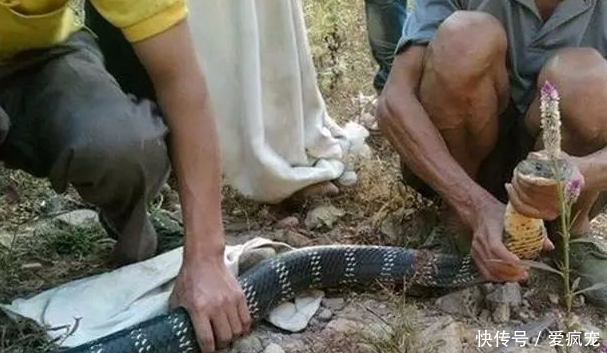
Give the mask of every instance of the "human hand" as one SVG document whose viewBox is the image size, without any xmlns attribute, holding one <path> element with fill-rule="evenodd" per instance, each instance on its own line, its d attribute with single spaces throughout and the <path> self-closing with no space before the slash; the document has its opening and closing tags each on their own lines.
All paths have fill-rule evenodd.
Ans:
<svg viewBox="0 0 607 353">
<path fill-rule="evenodd" d="M 251 323 L 251 319 L 244 294 L 237 281 L 224 264 L 222 257 L 212 258 L 196 258 L 189 260 L 185 260 L 179 273 L 170 300 L 170 307 L 184 307 L 188 312 L 195 330 L 200 348 L 204 352 L 212 352 L 218 349 L 226 348 L 233 339 L 249 332 Z"/>
<path fill-rule="evenodd" d="M 519 258 L 507 249 L 502 240 L 503 236 L 504 223 L 505 205 L 494 199 L 483 204 L 473 227 L 473 233 L 471 254 L 481 274 L 488 280 L 498 282 L 510 282 L 519 281 L 527 278 L 528 274 L 526 269 L 517 264 Z"/>
<path fill-rule="evenodd" d="M 510 201 L 515 210 L 523 215 L 533 218 L 547 220 L 555 220 L 560 214 L 560 209 L 558 197 L 557 185 L 538 185 L 515 174 L 510 184 L 506 184 L 506 189 L 508 193 Z M 584 186 L 584 178 L 578 166 L 578 159 L 567 155 L 563 153 L 563 157 L 569 160 L 573 167 L 573 174 L 570 180 L 577 183 L 576 187 L 578 193 Z M 538 152 L 532 152 L 531 157 Z"/>
</svg>

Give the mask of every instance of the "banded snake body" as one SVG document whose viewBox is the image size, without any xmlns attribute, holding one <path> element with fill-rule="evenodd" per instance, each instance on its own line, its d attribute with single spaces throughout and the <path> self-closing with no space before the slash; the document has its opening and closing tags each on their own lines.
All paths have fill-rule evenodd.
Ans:
<svg viewBox="0 0 607 353">
<path fill-rule="evenodd" d="M 245 294 L 253 322 L 262 320 L 274 305 L 292 298 L 298 293 L 311 288 L 324 288 L 357 284 L 370 284 L 376 281 L 393 282 L 404 282 L 431 287 L 453 288 L 469 286 L 484 282 L 470 255 L 463 257 L 395 247 L 373 246 L 336 245 L 332 246 L 313 246 L 286 252 L 264 260 L 248 270 L 239 277 L 239 282 Z M 184 309 L 176 309 L 166 314 L 86 344 L 62 352 L 67 353 L 166 353 L 199 352 L 195 333 L 188 315 Z M 559 180 L 562 185 L 569 182 L 574 174 L 572 165 L 565 159 L 558 158 L 560 151 L 560 122 L 558 114 L 558 98 L 552 86 L 542 88 L 542 116 L 556 119 L 544 123 L 544 140 L 548 153 L 530 155 L 515 168 L 514 175 L 537 185 L 556 185 Z M 520 214 L 508 203 L 505 211 L 503 241 L 507 248 L 523 259 L 534 258 L 541 251 L 546 231 L 543 220 L 526 217 Z M 556 144 L 556 153 L 550 153 L 550 143 Z M 554 109 L 551 116 L 549 107 Z"/>
</svg>

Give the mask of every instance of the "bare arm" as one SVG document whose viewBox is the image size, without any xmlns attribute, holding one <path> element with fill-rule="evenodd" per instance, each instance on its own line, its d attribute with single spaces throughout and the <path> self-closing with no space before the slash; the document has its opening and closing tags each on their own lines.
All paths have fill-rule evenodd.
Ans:
<svg viewBox="0 0 607 353">
<path fill-rule="evenodd" d="M 472 255 L 479 269 L 487 279 L 500 281 L 507 280 L 519 280 L 527 276 L 525 270 L 515 265 L 518 258 L 506 249 L 502 242 L 504 205 L 474 181 L 451 155 L 440 133 L 426 112 L 417 95 L 422 72 L 425 46 L 411 46 L 395 58 L 393 67 L 379 103 L 378 112 L 380 127 L 408 167 L 442 196 L 452 207 L 464 223 L 473 232 L 472 245 Z M 493 260 L 501 260 L 500 265 Z"/>
<path fill-rule="evenodd" d="M 211 351 L 218 347 L 226 346 L 232 338 L 249 329 L 250 319 L 242 290 L 224 265 L 223 254 L 225 245 L 220 203 L 220 189 L 221 177 L 217 135 L 209 104 L 205 81 L 198 64 L 186 22 L 184 21 L 162 33 L 134 44 L 135 50 L 153 82 L 159 102 L 169 126 L 173 168 L 177 176 L 184 220 L 185 234 L 184 261 L 173 292 L 172 304 L 184 306 L 189 311 L 203 351 Z"/>
<path fill-rule="evenodd" d="M 424 109 L 417 96 L 418 88 L 421 76 L 425 46 L 411 46 L 400 55 L 396 56 L 390 76 L 380 100 L 378 113 L 380 126 L 384 134 L 390 141 L 408 167 L 442 196 L 456 211 L 462 220 L 471 226 L 475 223 L 475 218 L 483 204 L 495 198 L 476 183 L 455 160 L 451 155 L 442 137 Z"/>
</svg>

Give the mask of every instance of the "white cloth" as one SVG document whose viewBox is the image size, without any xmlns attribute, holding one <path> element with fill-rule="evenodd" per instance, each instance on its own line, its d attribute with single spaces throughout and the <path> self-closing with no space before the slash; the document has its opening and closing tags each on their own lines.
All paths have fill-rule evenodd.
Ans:
<svg viewBox="0 0 607 353">
<path fill-rule="evenodd" d="M 358 125 L 342 129 L 328 116 L 324 101 L 317 85 L 316 74 L 309 48 L 300 0 L 189 0 L 190 13 L 189 21 L 196 49 L 206 77 L 222 150 L 223 170 L 228 182 L 247 197 L 261 202 L 278 202 L 309 185 L 338 178 L 345 170 L 344 160 L 348 154 L 356 153 L 352 140 L 366 137 L 367 131 Z"/>
<path fill-rule="evenodd" d="M 19 316 L 31 319 L 46 328 L 66 327 L 61 330 L 47 330 L 50 339 L 65 338 L 62 345 L 68 347 L 73 347 L 110 334 L 167 312 L 169 297 L 182 260 L 182 248 L 178 248 L 149 260 L 120 268 L 111 272 L 71 282 L 48 290 L 28 299 L 15 299 L 11 305 L 0 305 L 3 310 L 12 316 Z M 280 328 L 296 332 L 305 328 L 311 318 L 318 309 L 324 293 L 319 290 L 300 294 L 293 302 L 288 302 L 279 306 L 270 313 L 268 321 Z M 224 258 L 230 270 L 237 276 L 239 259 L 249 251 L 263 247 L 272 247 L 276 249 L 283 249 L 288 246 L 262 238 L 255 238 L 244 244 L 227 247 Z M 72 335 L 64 337 L 76 324 L 76 318 L 80 318 L 77 328 Z"/>
</svg>

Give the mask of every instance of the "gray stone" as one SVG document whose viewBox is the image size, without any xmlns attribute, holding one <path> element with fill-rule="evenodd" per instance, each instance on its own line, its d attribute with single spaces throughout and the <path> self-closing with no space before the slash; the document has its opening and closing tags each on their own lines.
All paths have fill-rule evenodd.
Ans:
<svg viewBox="0 0 607 353">
<path fill-rule="evenodd" d="M 39 211 L 45 215 L 50 216 L 76 208 L 75 202 L 63 196 L 56 195 L 40 202 L 39 207 Z"/>
<path fill-rule="evenodd" d="M 482 293 L 478 287 L 471 287 L 460 291 L 451 293 L 437 299 L 436 304 L 438 308 L 446 313 L 471 317 L 476 317 L 481 309 L 482 299 Z"/>
<path fill-rule="evenodd" d="M 345 300 L 342 298 L 324 298 L 322 301 L 322 305 L 327 308 L 333 311 L 338 311 L 344 308 L 345 306 Z"/>
<path fill-rule="evenodd" d="M 308 213 L 305 220 L 305 224 L 308 229 L 316 229 L 324 227 L 332 228 L 335 223 L 342 217 L 346 214 L 344 211 L 335 207 L 331 205 L 323 205 L 315 208 Z"/>
<path fill-rule="evenodd" d="M 178 221 L 173 218 L 170 212 L 161 209 L 156 212 L 152 213 L 152 222 L 155 228 L 160 236 L 180 235 L 183 233 L 183 229 Z"/>
<path fill-rule="evenodd" d="M 183 217 L 182 210 L 180 205 L 176 205 L 174 206 L 175 210 L 176 211 L 170 212 L 170 217 L 174 220 L 178 222 L 179 224 L 183 224 Z"/>
<path fill-rule="evenodd" d="M 310 243 L 310 239 L 303 235 L 293 230 L 289 229 L 285 229 L 275 233 L 274 239 L 278 241 L 283 242 L 296 247 L 302 247 L 307 245 Z"/>
<path fill-rule="evenodd" d="M 271 344 L 267 346 L 263 352 L 266 353 L 285 353 L 285 352 L 282 347 L 277 344 L 273 343 L 271 343 Z"/>
<path fill-rule="evenodd" d="M 337 181 L 339 185 L 345 187 L 349 187 L 355 185 L 357 181 L 357 176 L 356 172 L 352 171 L 347 171 L 342 174 L 342 175 Z"/>
<path fill-rule="evenodd" d="M 362 328 L 360 324 L 354 321 L 341 318 L 338 318 L 328 323 L 324 330 L 332 331 L 338 333 L 353 333 L 360 330 Z"/>
<path fill-rule="evenodd" d="M 390 326 L 384 323 L 378 323 L 372 323 L 368 325 L 365 329 L 367 333 L 376 339 L 382 341 L 388 341 L 394 332 L 394 331 Z"/>
<path fill-rule="evenodd" d="M 279 228 L 294 228 L 298 226 L 299 224 L 299 220 L 298 218 L 293 216 L 289 216 L 277 222 L 276 226 Z"/>
<path fill-rule="evenodd" d="M 510 306 L 506 303 L 498 303 L 495 307 L 492 314 L 493 321 L 496 323 L 505 323 L 509 321 L 510 319 Z"/>
<path fill-rule="evenodd" d="M 263 351 L 263 347 L 260 339 L 255 335 L 251 334 L 241 338 L 235 341 L 232 346 L 234 351 L 241 353 L 258 353 Z"/>
<path fill-rule="evenodd" d="M 318 311 L 317 318 L 322 322 L 326 322 L 331 320 L 333 316 L 333 314 L 331 310 L 326 308 L 320 308 L 319 313 Z"/>
<path fill-rule="evenodd" d="M 446 323 L 442 320 L 434 323 L 422 331 L 417 338 L 417 349 L 411 350 L 414 352 L 454 353 L 461 353 L 463 350 L 463 343 L 461 339 L 463 335 L 463 328 L 459 322 L 454 322 L 450 320 Z"/>
<path fill-rule="evenodd" d="M 514 282 L 515 283 L 508 283 L 501 285 L 496 285 L 493 291 L 487 295 L 486 300 L 492 305 L 496 305 L 500 303 L 508 304 L 513 307 L 517 307 L 521 305 L 522 301 L 521 287 L 518 283 Z"/>
<path fill-rule="evenodd" d="M 98 214 L 94 211 L 87 209 L 81 209 L 62 214 L 54 218 L 55 219 L 70 225 L 78 227 L 78 226 L 82 226 L 90 222 L 98 222 Z"/>
<path fill-rule="evenodd" d="M 560 300 L 560 296 L 554 293 L 548 293 L 548 297 L 549 301 L 553 304 L 558 304 Z"/>
<path fill-rule="evenodd" d="M 303 341 L 296 339 L 288 339 L 290 340 L 286 340 L 282 343 L 282 347 L 285 352 L 298 352 L 302 351 L 307 348 L 306 347 L 305 343 Z"/>
<path fill-rule="evenodd" d="M 10 232 L 0 231 L 0 246 L 2 246 L 8 249 L 12 248 L 13 242 L 14 244 L 14 239 L 16 236 L 16 234 Z"/>
<path fill-rule="evenodd" d="M 479 319 L 482 322 L 488 322 L 491 316 L 491 312 L 489 310 L 485 309 L 483 309 L 480 314 Z"/>
</svg>

